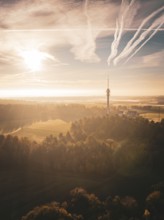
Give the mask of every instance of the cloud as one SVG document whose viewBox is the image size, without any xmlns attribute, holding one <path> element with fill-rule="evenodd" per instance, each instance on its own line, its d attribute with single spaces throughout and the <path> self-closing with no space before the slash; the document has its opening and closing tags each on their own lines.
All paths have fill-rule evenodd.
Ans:
<svg viewBox="0 0 164 220">
<path fill-rule="evenodd" d="M 135 69 L 142 68 L 157 68 L 155 69 L 159 68 L 163 69 L 164 67 L 163 59 L 164 55 L 164 50 L 163 50 L 161 51 L 160 51 L 150 54 L 147 55 L 134 58 L 129 65 L 129 68 Z"/>
<path fill-rule="evenodd" d="M 125 25 L 129 26 L 132 23 L 133 19 L 135 16 L 139 7 L 139 3 L 138 5 L 135 0 L 133 0 L 130 2 L 123 0 L 122 0 L 121 7 L 118 18 L 116 21 L 116 30 L 114 35 L 114 39 L 111 46 L 111 52 L 108 58 L 108 62 L 107 60 L 109 67 L 112 63 L 113 59 L 117 56 L 118 52 L 118 47 L 119 47 L 122 36 L 125 29 Z"/>
<path fill-rule="evenodd" d="M 111 36 L 114 34 L 115 26 L 115 22 L 120 9 L 120 1 L 95 1 L 89 0 L 86 5 L 84 1 L 67 0 L 69 1 L 59 0 L 49 0 L 45 1 L 41 0 L 27 0 L 11 1 L 7 0 L 5 4 L 1 4 L 0 13 L 0 29 L 3 30 L 0 34 L 0 51 L 5 53 L 10 50 L 11 56 L 17 56 L 17 49 L 25 49 L 29 47 L 35 47 L 39 48 L 44 52 L 49 52 L 50 48 L 70 46 L 70 52 L 73 53 L 75 59 L 84 62 L 94 63 L 100 61 L 100 57 L 96 54 L 96 39 L 105 36 Z M 138 5 L 136 5 L 136 10 L 131 10 L 127 15 L 125 21 L 125 26 L 124 31 L 137 27 L 138 21 L 142 16 L 136 16 Z M 135 17 L 135 24 L 131 22 L 131 17 Z M 153 1 L 150 0 L 150 5 L 154 6 Z M 143 6 L 147 5 L 147 1 L 144 1 Z M 110 29 L 113 31 L 101 31 L 104 30 Z M 2 45 L 4 41 L 6 45 Z"/>
<path fill-rule="evenodd" d="M 135 56 L 136 52 L 136 51 L 140 50 L 156 33 L 161 26 L 162 28 L 162 26 L 164 22 L 163 20 L 164 16 L 161 15 L 161 16 L 154 21 L 152 21 L 152 24 L 145 30 L 141 33 L 142 30 L 147 23 L 156 16 L 160 13 L 164 11 L 164 6 L 160 8 L 159 8 L 146 17 L 141 23 L 139 27 L 134 35 L 124 48 L 122 51 L 113 61 L 114 65 L 117 65 L 121 60 L 126 58 L 128 62 L 133 56 L 133 53 L 131 57 L 130 55 L 133 51 Z M 141 44 L 142 43 L 141 47 L 137 50 L 137 46 Z M 154 30 L 154 31 L 151 35 L 152 30 Z M 154 29 L 155 27 L 155 31 Z M 144 41 L 146 42 L 143 42 Z"/>
<path fill-rule="evenodd" d="M 20 1 L 14 4 L 9 5 L 5 6 L 1 9 L 0 19 L 1 21 L 3 17 L 3 27 L 1 24 L 1 29 L 4 27 L 8 27 L 8 31 L 10 31 L 10 33 L 6 31 L 5 33 L 8 38 L 12 38 L 8 35 L 13 35 L 12 45 L 19 44 L 23 41 L 30 41 L 33 34 L 41 44 L 41 41 L 48 45 L 47 47 L 53 46 L 66 45 L 71 45 L 70 51 L 75 55 L 75 59 L 79 60 L 83 62 L 97 62 L 101 59 L 96 55 L 96 40 L 101 32 L 100 28 L 106 28 L 109 26 L 113 26 L 118 9 L 117 5 L 111 3 L 105 4 L 104 2 L 96 1 L 97 2 L 88 1 L 88 4 L 84 6 L 81 2 L 69 1 L 68 2 L 56 0 L 43 1 L 39 0 L 31 0 L 27 1 Z M 38 30 L 43 30 L 44 32 L 42 37 L 39 32 L 38 34 Z M 49 36 L 50 31 L 54 31 L 55 32 L 50 34 L 52 38 L 51 40 Z M 18 43 L 18 38 L 22 40 Z M 108 12 L 110 7 L 110 13 Z M 98 29 L 95 31 L 94 29 Z"/>
<path fill-rule="evenodd" d="M 145 67 L 162 67 L 162 65 L 164 69 L 163 56 L 164 58 L 164 50 L 163 50 L 159 52 L 158 52 L 145 56 L 142 58 L 142 62 Z"/>
</svg>

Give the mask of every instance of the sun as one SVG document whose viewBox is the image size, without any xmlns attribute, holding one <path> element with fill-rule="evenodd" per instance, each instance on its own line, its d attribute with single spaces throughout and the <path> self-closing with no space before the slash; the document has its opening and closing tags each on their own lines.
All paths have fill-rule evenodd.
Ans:
<svg viewBox="0 0 164 220">
<path fill-rule="evenodd" d="M 29 70 L 33 72 L 40 71 L 42 68 L 42 62 L 45 58 L 44 52 L 43 54 L 41 51 L 40 51 L 36 49 L 33 49 L 31 50 L 22 51 L 21 53 L 21 56 L 23 59 L 26 66 Z"/>
</svg>

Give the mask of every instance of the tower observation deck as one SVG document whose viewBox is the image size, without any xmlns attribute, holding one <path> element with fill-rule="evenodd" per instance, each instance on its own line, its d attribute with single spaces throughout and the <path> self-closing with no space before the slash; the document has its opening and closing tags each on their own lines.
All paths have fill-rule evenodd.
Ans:
<svg viewBox="0 0 164 220">
<path fill-rule="evenodd" d="M 109 115 L 110 111 L 110 89 L 108 87 L 106 91 L 107 95 L 107 115 Z"/>
</svg>

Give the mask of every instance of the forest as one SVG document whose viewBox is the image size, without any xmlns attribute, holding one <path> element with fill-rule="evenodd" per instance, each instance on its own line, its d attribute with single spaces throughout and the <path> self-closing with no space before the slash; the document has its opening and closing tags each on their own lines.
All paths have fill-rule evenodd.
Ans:
<svg viewBox="0 0 164 220">
<path fill-rule="evenodd" d="M 103 115 L 103 109 L 94 108 L 95 114 L 91 116 L 92 108 L 79 107 L 79 114 L 77 117 L 74 111 L 75 106 L 67 108 L 63 114 L 72 119 L 72 124 L 70 130 L 65 134 L 60 133 L 57 137 L 52 135 L 46 137 L 43 142 L 38 143 L 25 137 L 21 138 L 10 135 L 0 135 L 0 159 L 1 185 L 0 194 L 1 198 L 0 207 L 1 205 L 0 213 L 1 219 L 10 220 L 52 220 L 56 219 L 61 220 L 67 219 L 78 220 L 139 220 L 143 219 L 158 220 L 164 219 L 164 175 L 163 171 L 164 163 L 163 157 L 164 153 L 164 119 L 159 122 L 153 122 L 138 116 L 133 118 L 125 115 L 121 116 L 117 115 Z M 34 106 L 30 106 L 31 112 L 33 112 L 33 108 L 39 108 L 39 115 L 35 109 L 32 120 L 37 120 L 35 116 L 41 117 L 42 113 L 48 112 L 52 111 L 52 117 L 57 117 L 57 110 L 42 108 Z M 25 116 L 28 111 L 21 110 Z M 9 117 L 9 110 L 4 114 Z M 21 115 L 17 113 L 13 115 Z"/>
<path fill-rule="evenodd" d="M 0 130 L 5 131 L 11 131 L 15 129 L 17 129 L 25 125 L 31 124 L 31 123 L 39 121 L 46 121 L 50 119 L 61 119 L 67 121 L 73 121 L 87 116 L 88 117 L 93 115 L 97 115 L 104 114 L 104 110 L 105 109 L 94 106 L 89 107 L 89 108 L 82 104 L 60 104 L 35 102 L 19 103 L 20 102 L 16 103 L 0 104 Z"/>
</svg>

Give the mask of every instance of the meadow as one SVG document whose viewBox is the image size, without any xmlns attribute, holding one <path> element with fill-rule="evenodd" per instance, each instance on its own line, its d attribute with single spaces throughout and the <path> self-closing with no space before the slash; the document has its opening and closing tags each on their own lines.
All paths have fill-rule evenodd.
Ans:
<svg viewBox="0 0 164 220">
<path fill-rule="evenodd" d="M 160 113 L 160 114 L 156 112 L 152 113 L 153 112 L 145 112 L 147 113 L 143 113 L 139 115 L 151 121 L 158 122 L 160 122 L 164 117 L 164 113 Z"/>
<path fill-rule="evenodd" d="M 57 136 L 61 133 L 65 134 L 69 131 L 71 124 L 72 123 L 68 122 L 58 119 L 54 120 L 42 121 L 33 123 L 30 125 L 25 126 L 13 132 L 7 134 L 10 134 L 18 136 L 19 138 L 26 137 L 30 139 L 30 140 L 34 140 L 38 142 L 40 142 L 44 140 L 46 136 L 52 135 Z"/>
</svg>

